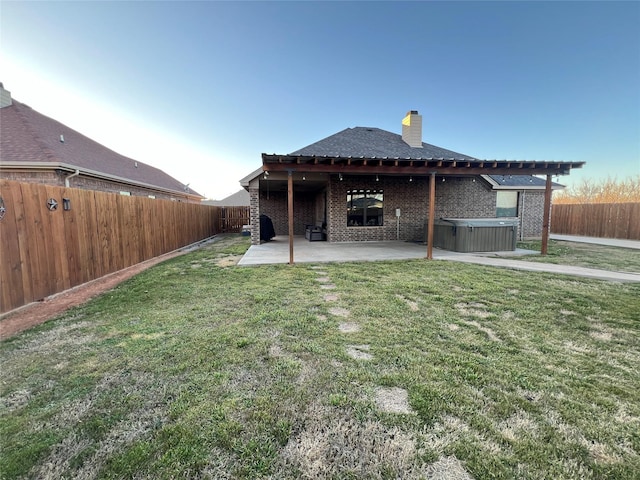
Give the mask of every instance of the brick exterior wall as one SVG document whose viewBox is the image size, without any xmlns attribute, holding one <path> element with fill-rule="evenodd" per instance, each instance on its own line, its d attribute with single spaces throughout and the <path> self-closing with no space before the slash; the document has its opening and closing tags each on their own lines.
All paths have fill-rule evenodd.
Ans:
<svg viewBox="0 0 640 480">
<path fill-rule="evenodd" d="M 495 218 L 496 214 L 496 194 L 483 180 L 474 178 L 464 177 L 446 177 L 444 182 L 439 178 L 436 179 L 436 203 L 435 218 Z"/>
<path fill-rule="evenodd" d="M 402 241 L 425 241 L 429 206 L 429 177 L 415 177 L 409 182 L 409 177 L 381 176 L 377 182 L 373 176 L 344 176 L 342 181 L 335 175 L 331 175 L 325 192 L 309 194 L 294 194 L 294 235 L 303 235 L 306 224 L 317 224 L 323 221 L 326 200 L 327 240 L 331 242 L 374 241 L 386 241 L 398 239 Z M 496 218 L 496 194 L 487 183 L 478 177 L 446 177 L 445 182 L 439 176 L 436 181 L 436 203 L 435 218 Z M 384 190 L 384 226 L 347 226 L 347 210 L 346 205 L 347 191 L 354 189 L 367 189 Z M 259 214 L 265 214 L 271 218 L 277 235 L 288 235 L 287 192 L 269 192 L 260 192 L 256 189 L 250 189 L 251 201 L 252 243 L 259 244 Z M 541 238 L 544 198 L 544 191 L 520 191 L 518 213 L 521 220 L 517 238 Z M 399 231 L 395 210 L 400 208 Z"/>
<path fill-rule="evenodd" d="M 518 213 L 521 220 L 521 226 L 522 230 L 521 235 L 523 239 L 539 239 L 542 235 L 542 228 L 544 208 L 544 191 L 521 191 L 519 194 L 519 202 Z"/>
<path fill-rule="evenodd" d="M 429 177 L 417 177 L 410 181 L 408 177 L 381 177 L 378 183 L 371 177 L 344 176 L 342 182 L 336 177 L 331 177 L 329 201 L 329 242 L 354 241 L 384 241 L 389 240 L 422 241 L 426 240 L 426 227 L 428 219 L 429 199 Z M 485 182 L 471 178 L 452 178 L 436 181 L 436 218 L 444 217 L 463 218 L 494 218 L 496 209 L 496 195 Z M 346 201 L 347 189 L 373 188 L 384 190 L 384 227 L 347 227 L 346 222 Z M 395 214 L 397 207 L 401 210 L 399 236 Z"/>
<path fill-rule="evenodd" d="M 249 188 L 250 202 L 250 213 L 251 235 L 251 241 L 252 245 L 260 245 L 260 226 L 259 222 L 260 210 L 260 195 L 259 188 L 253 187 Z"/>
<path fill-rule="evenodd" d="M 259 212 L 269 217 L 272 221 L 276 235 L 288 235 L 288 193 L 279 191 L 275 192 L 272 191 L 268 193 L 264 191 L 260 193 L 259 204 Z M 305 235 L 305 225 L 315 224 L 316 198 L 316 193 L 298 193 L 294 192 L 294 235 Z"/>
<path fill-rule="evenodd" d="M 152 194 L 157 199 L 192 202 L 189 198 L 178 193 L 174 194 L 110 181 L 81 175 L 69 179 L 70 188 L 76 188 L 114 193 L 119 193 L 122 191 L 130 192 L 131 196 L 142 196 L 146 197 Z M 3 171 L 0 176 L 4 179 L 30 183 L 37 183 L 64 187 L 66 175 L 57 173 L 51 170 L 42 170 L 38 171 Z"/>
<path fill-rule="evenodd" d="M 408 177 L 381 177 L 377 183 L 373 177 L 355 176 L 344 176 L 341 182 L 337 176 L 331 176 L 328 194 L 328 241 L 333 242 L 360 241 L 370 241 L 407 240 L 423 241 L 428 210 L 428 180 L 424 178 L 415 178 L 410 182 Z M 347 226 L 346 198 L 348 189 L 382 189 L 384 194 L 383 220 L 384 226 L 365 226 L 359 227 Z M 397 221 L 395 212 L 398 207 L 401 211 L 399 238 L 397 234 Z"/>
</svg>

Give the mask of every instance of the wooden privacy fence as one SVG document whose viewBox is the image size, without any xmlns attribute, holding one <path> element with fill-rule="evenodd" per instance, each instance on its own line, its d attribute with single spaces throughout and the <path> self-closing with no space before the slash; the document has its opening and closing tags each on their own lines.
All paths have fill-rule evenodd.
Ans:
<svg viewBox="0 0 640 480">
<path fill-rule="evenodd" d="M 4 214 L 0 222 L 0 314 L 32 302 L 209 237 L 219 232 L 220 207 L 120 195 L 110 193 L 0 180 L 0 207 L 4 207 Z M 58 203 L 54 210 L 52 200 Z"/>
<path fill-rule="evenodd" d="M 232 206 L 228 207 L 220 207 L 219 224 L 219 232 L 241 232 L 243 225 L 250 224 L 250 207 L 246 206 Z"/>
<path fill-rule="evenodd" d="M 616 204 L 554 204 L 552 209 L 551 224 L 551 232 L 557 234 L 578 235 L 609 238 L 640 240 L 640 203 L 624 203 Z"/>
</svg>

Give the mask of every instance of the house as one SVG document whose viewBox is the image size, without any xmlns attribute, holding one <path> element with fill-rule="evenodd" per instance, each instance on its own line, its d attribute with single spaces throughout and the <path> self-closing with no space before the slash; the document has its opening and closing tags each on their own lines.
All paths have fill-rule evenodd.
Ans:
<svg viewBox="0 0 640 480">
<path fill-rule="evenodd" d="M 242 189 L 237 192 L 224 198 L 221 200 L 203 200 L 202 203 L 204 205 L 208 205 L 230 207 L 250 207 L 250 198 L 248 192 L 244 189 Z"/>
<path fill-rule="evenodd" d="M 4 179 L 94 190 L 186 202 L 201 202 L 202 196 L 159 169 L 118 154 L 63 124 L 36 111 L 24 104 L 12 99 L 10 94 L 0 82 L 0 177 Z"/>
<path fill-rule="evenodd" d="M 416 111 L 411 111 L 402 119 L 402 135 L 376 128 L 360 127 L 348 128 L 287 155 L 262 154 L 263 166 L 241 180 L 241 184 L 251 195 L 252 244 L 260 243 L 259 216 L 265 215 L 271 218 L 277 235 L 304 235 L 309 225 L 321 228 L 328 242 L 405 240 L 410 241 L 426 241 L 435 218 L 487 218 L 506 217 L 518 220 L 518 237 L 542 237 L 546 198 L 550 202 L 552 188 L 563 188 L 551 182 L 551 175 L 567 175 L 572 168 L 580 168 L 585 162 L 543 162 L 504 160 L 483 160 L 422 142 L 422 116 Z M 534 175 L 546 175 L 546 181 Z"/>
</svg>

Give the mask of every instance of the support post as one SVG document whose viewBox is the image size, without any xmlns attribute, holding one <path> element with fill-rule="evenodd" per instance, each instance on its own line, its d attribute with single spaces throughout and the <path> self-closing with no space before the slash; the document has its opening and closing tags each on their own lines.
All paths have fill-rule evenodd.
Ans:
<svg viewBox="0 0 640 480">
<path fill-rule="evenodd" d="M 429 185 L 429 206 L 428 223 L 427 246 L 427 259 L 432 260 L 433 256 L 432 254 L 433 248 L 434 219 L 435 213 L 435 172 L 432 172 L 430 176 Z"/>
<path fill-rule="evenodd" d="M 543 223 L 542 233 L 541 252 L 542 255 L 547 255 L 548 245 L 549 232 L 550 220 L 550 214 L 552 191 L 552 175 L 547 175 L 546 179 L 545 192 L 544 202 Z"/>
<path fill-rule="evenodd" d="M 288 220 L 289 242 L 289 264 L 294 264 L 294 254 L 293 247 L 294 234 L 294 230 L 293 203 L 293 175 L 291 169 L 288 172 Z"/>
</svg>

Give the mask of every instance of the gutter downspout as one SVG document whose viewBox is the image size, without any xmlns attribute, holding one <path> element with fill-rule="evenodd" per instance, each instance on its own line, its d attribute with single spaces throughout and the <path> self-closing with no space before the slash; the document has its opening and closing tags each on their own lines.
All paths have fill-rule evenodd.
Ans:
<svg viewBox="0 0 640 480">
<path fill-rule="evenodd" d="M 65 178 L 65 187 L 68 188 L 70 187 L 69 180 L 69 179 L 74 177 L 79 176 L 80 172 L 79 168 L 78 170 L 77 168 L 74 173 L 66 177 Z"/>
</svg>

